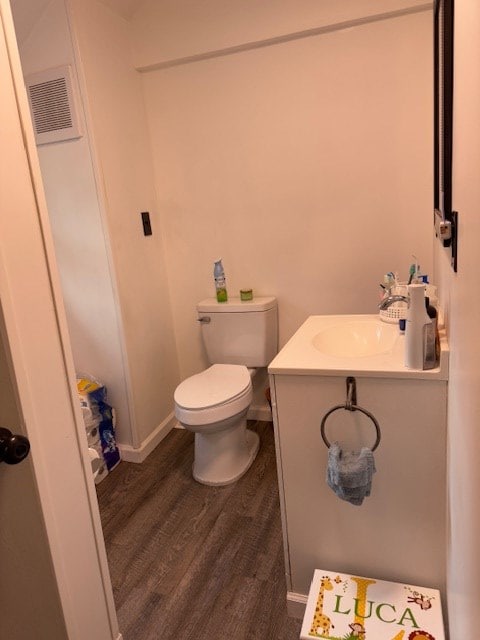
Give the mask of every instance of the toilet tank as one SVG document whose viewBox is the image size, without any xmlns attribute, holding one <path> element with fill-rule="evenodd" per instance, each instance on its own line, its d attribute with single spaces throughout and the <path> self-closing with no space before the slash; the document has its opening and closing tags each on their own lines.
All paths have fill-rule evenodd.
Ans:
<svg viewBox="0 0 480 640">
<path fill-rule="evenodd" d="M 215 298 L 208 298 L 197 305 L 198 318 L 201 324 L 202 336 L 210 364 L 242 364 L 248 367 L 266 367 L 277 353 L 278 345 L 278 325 L 277 302 L 275 297 L 257 297 L 250 301 L 241 301 L 238 297 L 219 304 Z"/>
</svg>

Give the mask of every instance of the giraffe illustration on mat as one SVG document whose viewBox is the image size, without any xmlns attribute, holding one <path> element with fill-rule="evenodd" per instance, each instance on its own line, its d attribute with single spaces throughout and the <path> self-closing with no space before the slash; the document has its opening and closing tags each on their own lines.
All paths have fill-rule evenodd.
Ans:
<svg viewBox="0 0 480 640">
<path fill-rule="evenodd" d="M 333 586 L 329 576 L 322 576 L 316 606 L 315 612 L 310 631 L 310 635 L 318 637 L 328 637 L 330 632 L 330 627 L 333 626 L 329 617 L 324 614 L 323 615 L 324 592 L 333 590 Z"/>
</svg>

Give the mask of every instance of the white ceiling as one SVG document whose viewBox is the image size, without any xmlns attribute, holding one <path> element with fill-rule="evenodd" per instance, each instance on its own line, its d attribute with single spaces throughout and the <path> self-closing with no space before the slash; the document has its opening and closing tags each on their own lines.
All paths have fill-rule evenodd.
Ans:
<svg viewBox="0 0 480 640">
<path fill-rule="evenodd" d="M 130 20 L 134 14 L 140 7 L 144 3 L 140 0 L 100 0 L 101 3 L 109 7 L 113 11 L 120 15 L 127 20 Z"/>
<path fill-rule="evenodd" d="M 29 34 L 34 25 L 38 20 L 51 0 L 11 0 L 11 5 L 17 39 L 19 43 L 23 42 Z"/>
</svg>

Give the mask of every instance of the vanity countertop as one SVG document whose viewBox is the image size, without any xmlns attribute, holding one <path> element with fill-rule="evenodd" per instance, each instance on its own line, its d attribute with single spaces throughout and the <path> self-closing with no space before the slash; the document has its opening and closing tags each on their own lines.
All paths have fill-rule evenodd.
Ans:
<svg viewBox="0 0 480 640">
<path fill-rule="evenodd" d="M 378 315 L 324 315 L 309 317 L 280 351 L 268 367 L 269 374 L 339 376 L 344 374 L 368 377 L 403 378 L 433 380 L 448 380 L 448 371 L 449 351 L 445 331 L 440 329 L 440 363 L 436 368 L 428 370 L 408 370 L 404 365 L 405 336 L 399 332 L 397 326 L 383 322 Z M 366 331 L 365 342 L 378 338 L 378 347 L 374 345 L 370 354 L 368 346 L 362 351 L 362 326 Z M 355 342 L 351 341 L 348 332 L 356 333 Z M 386 334 L 387 338 L 386 343 L 380 342 Z M 350 343 L 353 351 L 349 353 Z"/>
</svg>

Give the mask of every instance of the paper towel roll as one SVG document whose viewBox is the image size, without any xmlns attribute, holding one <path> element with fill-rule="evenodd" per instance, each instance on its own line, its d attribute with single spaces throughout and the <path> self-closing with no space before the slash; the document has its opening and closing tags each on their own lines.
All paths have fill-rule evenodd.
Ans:
<svg viewBox="0 0 480 640">
<path fill-rule="evenodd" d="M 91 463 L 92 471 L 94 479 L 96 478 L 102 469 L 102 467 L 104 464 L 103 460 L 95 449 L 89 447 L 88 451 Z"/>
<path fill-rule="evenodd" d="M 100 438 L 99 429 L 97 423 L 90 428 L 86 430 L 88 446 L 94 448 L 96 448 Z"/>
</svg>

